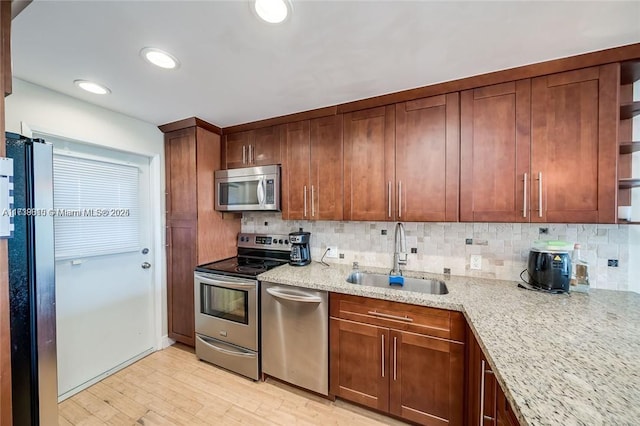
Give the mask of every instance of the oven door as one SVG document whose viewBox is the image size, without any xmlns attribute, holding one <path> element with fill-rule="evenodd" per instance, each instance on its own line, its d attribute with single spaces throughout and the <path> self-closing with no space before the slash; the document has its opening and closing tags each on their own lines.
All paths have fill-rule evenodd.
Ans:
<svg viewBox="0 0 640 426">
<path fill-rule="evenodd" d="M 215 172 L 216 195 L 215 200 L 215 209 L 219 211 L 280 211 L 280 171 L 279 166 L 264 166 L 242 169 L 219 170 Z"/>
<path fill-rule="evenodd" d="M 194 286 L 195 320 L 195 329 L 196 333 L 256 351 L 258 350 L 258 307 L 257 303 L 258 291 L 258 284 L 256 280 L 245 279 L 227 276 L 195 272 Z"/>
</svg>

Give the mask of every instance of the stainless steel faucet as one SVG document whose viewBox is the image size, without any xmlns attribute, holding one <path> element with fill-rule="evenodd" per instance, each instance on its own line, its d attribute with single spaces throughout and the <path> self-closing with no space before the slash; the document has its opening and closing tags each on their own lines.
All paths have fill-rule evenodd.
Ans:
<svg viewBox="0 0 640 426">
<path fill-rule="evenodd" d="M 406 238 L 403 224 L 398 222 L 395 227 L 394 240 L 394 249 L 393 268 L 390 272 L 390 275 L 403 275 L 399 265 L 406 265 L 407 263 L 406 242 Z"/>
</svg>

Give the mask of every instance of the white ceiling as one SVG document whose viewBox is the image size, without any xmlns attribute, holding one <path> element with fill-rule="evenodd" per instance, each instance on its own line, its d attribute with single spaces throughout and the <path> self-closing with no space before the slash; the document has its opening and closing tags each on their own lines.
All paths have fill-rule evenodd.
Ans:
<svg viewBox="0 0 640 426">
<path fill-rule="evenodd" d="M 274 26 L 257 21 L 247 1 L 82 1 L 34 1 L 13 22 L 13 64 L 16 77 L 155 124 L 162 124 L 194 115 L 221 127 L 307 110 L 512 67 L 627 44 L 640 42 L 640 2 L 477 2 L 377 1 L 293 1 L 294 13 L 284 25 Z M 183 65 L 175 72 L 154 68 L 139 57 L 140 49 L 147 46 L 162 48 L 177 56 Z M 107 85 L 113 93 L 101 97 L 83 92 L 72 83 L 77 79 L 93 80 Z"/>
</svg>

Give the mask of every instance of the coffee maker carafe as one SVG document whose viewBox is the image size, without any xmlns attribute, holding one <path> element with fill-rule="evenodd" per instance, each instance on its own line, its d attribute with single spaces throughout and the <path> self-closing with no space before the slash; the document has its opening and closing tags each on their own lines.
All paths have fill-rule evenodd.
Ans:
<svg viewBox="0 0 640 426">
<path fill-rule="evenodd" d="M 290 265 L 297 266 L 304 266 L 311 263 L 310 248 L 309 246 L 310 236 L 309 232 L 298 231 L 300 232 L 294 232 L 289 234 L 289 240 L 291 244 L 290 261 Z"/>
</svg>

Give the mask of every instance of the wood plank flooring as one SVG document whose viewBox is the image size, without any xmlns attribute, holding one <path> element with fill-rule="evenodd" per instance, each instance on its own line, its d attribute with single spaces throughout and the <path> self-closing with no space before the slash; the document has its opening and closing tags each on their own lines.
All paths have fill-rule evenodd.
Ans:
<svg viewBox="0 0 640 426">
<path fill-rule="evenodd" d="M 347 425 L 351 426 L 378 425 L 400 425 L 404 423 L 341 401 L 333 402 L 273 380 L 254 382 L 198 360 L 191 348 L 178 344 L 154 353 L 59 404 L 59 425 L 195 425 Z"/>
</svg>

